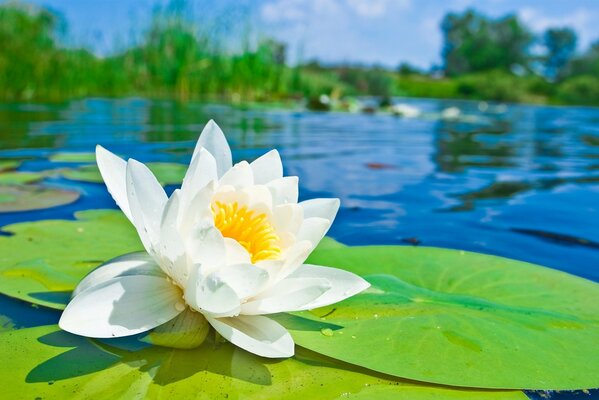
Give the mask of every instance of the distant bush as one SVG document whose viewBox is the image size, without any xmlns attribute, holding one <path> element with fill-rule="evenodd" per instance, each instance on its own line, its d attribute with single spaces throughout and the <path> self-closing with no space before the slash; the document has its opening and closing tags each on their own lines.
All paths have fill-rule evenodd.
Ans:
<svg viewBox="0 0 599 400">
<path fill-rule="evenodd" d="M 431 98 L 454 98 L 459 97 L 459 93 L 457 91 L 457 81 L 446 79 L 435 79 L 425 76 L 417 76 L 413 75 L 409 76 L 401 75 L 397 79 L 396 88 L 397 88 L 394 94 L 402 96 L 424 97 Z"/>
<path fill-rule="evenodd" d="M 466 98 L 516 102 L 524 100 L 526 96 L 526 88 L 522 86 L 520 80 L 515 76 L 505 72 L 497 71 L 492 72 L 468 75 L 457 78 L 458 83 L 457 90 L 459 94 Z"/>
<path fill-rule="evenodd" d="M 584 76 L 579 76 L 568 79 L 558 86 L 557 93 L 557 99 L 563 103 L 591 105 L 599 105 L 599 79 L 593 76 L 582 75 Z"/>
</svg>

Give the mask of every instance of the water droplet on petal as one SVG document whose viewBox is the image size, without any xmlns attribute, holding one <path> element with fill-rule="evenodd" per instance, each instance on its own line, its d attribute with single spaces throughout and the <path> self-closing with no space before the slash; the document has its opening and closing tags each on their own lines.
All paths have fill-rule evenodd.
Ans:
<svg viewBox="0 0 599 400">
<path fill-rule="evenodd" d="M 177 302 L 175 305 L 175 309 L 178 311 L 183 311 L 185 308 L 185 304 L 182 302 Z"/>
</svg>

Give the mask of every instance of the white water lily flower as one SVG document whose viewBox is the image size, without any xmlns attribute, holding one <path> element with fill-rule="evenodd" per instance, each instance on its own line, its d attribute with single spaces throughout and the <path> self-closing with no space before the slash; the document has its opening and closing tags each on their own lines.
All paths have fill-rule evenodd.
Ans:
<svg viewBox="0 0 599 400">
<path fill-rule="evenodd" d="M 274 149 L 251 163 L 244 161 L 232 166 L 231 151 L 220 128 L 211 120 L 201 134 L 182 184 L 169 198 L 150 170 L 144 165 L 132 159 L 126 162 L 98 145 L 96 153 L 98 166 L 109 191 L 120 208 L 136 228 L 146 252 L 130 254 L 114 259 L 89 274 L 75 289 L 73 298 L 62 314 L 59 324 L 62 329 L 80 335 L 98 338 L 119 337 L 141 333 L 162 325 L 184 312 L 201 313 L 220 335 L 241 348 L 264 357 L 288 357 L 294 355 L 294 343 L 289 333 L 278 323 L 264 315 L 317 308 L 337 302 L 366 289 L 369 285 L 364 279 L 346 271 L 303 263 L 327 232 L 339 208 L 339 199 L 314 199 L 298 203 L 298 177 L 284 177 L 280 157 Z"/>
</svg>

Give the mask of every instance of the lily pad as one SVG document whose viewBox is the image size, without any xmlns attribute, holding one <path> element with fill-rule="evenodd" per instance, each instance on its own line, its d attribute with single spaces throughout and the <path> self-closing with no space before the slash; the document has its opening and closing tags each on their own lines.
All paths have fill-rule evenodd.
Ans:
<svg viewBox="0 0 599 400">
<path fill-rule="evenodd" d="M 45 173 L 41 172 L 24 172 L 10 171 L 8 172 L 0 172 L 0 185 L 15 185 L 31 183 L 36 182 L 41 180 L 45 177 Z"/>
<path fill-rule="evenodd" d="M 91 152 L 58 152 L 50 155 L 49 160 L 53 162 L 81 163 L 95 162 L 96 158 L 95 153 Z"/>
<path fill-rule="evenodd" d="M 17 212 L 44 209 L 69 204 L 77 200 L 81 196 L 78 192 L 69 190 L 50 187 L 42 185 L 16 185 L 0 184 L 0 212 Z"/>
<path fill-rule="evenodd" d="M 155 175 L 159 182 L 163 185 L 171 185 L 181 183 L 187 169 L 186 165 L 174 163 L 163 163 L 158 162 L 154 163 L 148 163 L 146 164 Z M 103 180 L 96 165 L 85 165 L 78 168 L 70 169 L 66 169 L 61 172 L 63 176 L 68 179 L 79 181 L 95 183 L 102 183 Z"/>
<path fill-rule="evenodd" d="M 4 227 L 2 231 L 13 234 L 9 236 L 0 236 L 0 292 L 6 295 L 49 307 L 62 309 L 69 300 L 70 293 L 81 279 L 94 268 L 107 260 L 126 253 L 143 250 L 143 248 L 133 227 L 120 211 L 108 210 L 90 210 L 76 213 L 76 220 L 49 220 L 14 224 Z"/>
<path fill-rule="evenodd" d="M 185 399 L 192 398 L 210 399 L 225 398 L 262 399 L 303 399 L 307 398 L 332 399 L 351 397 L 369 398 L 382 393 L 388 398 L 417 400 L 448 399 L 483 400 L 522 400 L 527 398 L 521 391 L 487 391 L 449 388 L 406 381 L 378 374 L 324 357 L 300 348 L 295 357 L 284 360 L 269 360 L 252 355 L 227 343 L 216 343 L 211 335 L 200 348 L 192 350 L 179 350 L 153 346 L 130 347 L 119 345 L 119 341 L 94 341 L 59 331 L 54 325 L 0 333 L 0 358 L 12 361 L 0 363 L 0 381 L 4 397 L 9 398 L 124 398 Z"/>
<path fill-rule="evenodd" d="M 429 248 L 371 246 L 314 252 L 309 262 L 341 268 L 366 276 L 373 286 L 368 290 L 341 303 L 319 309 L 278 318 L 291 332 L 297 344 L 331 357 L 382 372 L 405 378 L 442 384 L 469 387 L 572 390 L 599 387 L 599 284 L 555 270 L 503 258 L 454 250 Z"/>
<path fill-rule="evenodd" d="M 21 160 L 3 159 L 1 160 L 0 161 L 0 171 L 14 170 L 20 166 L 22 162 Z"/>
</svg>

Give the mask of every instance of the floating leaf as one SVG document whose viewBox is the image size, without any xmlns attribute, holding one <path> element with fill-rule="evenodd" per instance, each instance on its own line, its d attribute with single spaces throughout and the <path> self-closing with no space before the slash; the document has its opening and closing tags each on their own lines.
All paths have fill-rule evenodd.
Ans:
<svg viewBox="0 0 599 400">
<path fill-rule="evenodd" d="M 2 159 L 1 161 L 0 159 L 0 171 L 14 170 L 20 166 L 22 162 L 21 160 L 6 159 Z"/>
<path fill-rule="evenodd" d="M 341 268 L 366 276 L 373 286 L 366 291 L 336 305 L 278 318 L 292 333 L 297 344 L 323 354 L 381 372 L 416 380 L 467 387 L 534 389 L 578 389 L 599 387 L 599 284 L 554 270 L 504 258 L 453 250 L 429 248 L 371 246 L 319 251 L 310 257 L 309 262 Z"/>
<path fill-rule="evenodd" d="M 40 185 L 8 185 L 0 184 L 0 212 L 12 212 L 27 211 L 54 207 L 69 204 L 77 200 L 80 195 L 78 192 L 69 190 L 61 189 Z"/>
<path fill-rule="evenodd" d="M 0 185 L 15 185 L 31 183 L 36 182 L 42 180 L 46 175 L 42 172 L 21 172 L 12 171 L 8 172 L 0 172 Z"/>
<path fill-rule="evenodd" d="M 96 162 L 95 154 L 91 152 L 59 152 L 52 154 L 49 158 L 50 161 L 55 162 L 82 163 Z"/>
<path fill-rule="evenodd" d="M 146 164 L 155 175 L 159 182 L 163 185 L 171 185 L 181 183 L 187 169 L 187 165 L 172 163 L 148 163 Z M 78 181 L 97 183 L 102 183 L 103 180 L 96 165 L 85 165 L 78 168 L 70 169 L 65 169 L 62 173 L 65 178 Z"/>
<path fill-rule="evenodd" d="M 77 220 L 51 220 L 13 224 L 3 228 L 4 232 L 14 234 L 10 236 L 0 236 L 0 292 L 6 295 L 61 310 L 69 300 L 70 293 L 82 278 L 94 268 L 107 260 L 126 253 L 143 250 L 143 248 L 133 227 L 120 211 L 108 210 L 90 210 L 76 213 Z"/>
<path fill-rule="evenodd" d="M 406 381 L 378 374 L 324 357 L 303 349 L 298 349 L 296 357 L 284 360 L 263 359 L 246 352 L 228 343 L 215 343 L 211 335 L 200 348 L 192 350 L 179 350 L 160 347 L 145 347 L 123 351 L 116 340 L 98 342 L 60 331 L 54 326 L 45 326 L 0 333 L 0 357 L 8 362 L 0 363 L 0 383 L 4 398 L 137 398 L 178 399 L 199 398 L 206 399 L 229 398 L 258 399 L 337 399 L 359 395 L 362 399 L 384 394 L 387 398 L 411 400 L 452 399 L 477 400 L 523 400 L 527 398 L 521 391 L 487 391 L 449 388 Z"/>
</svg>

